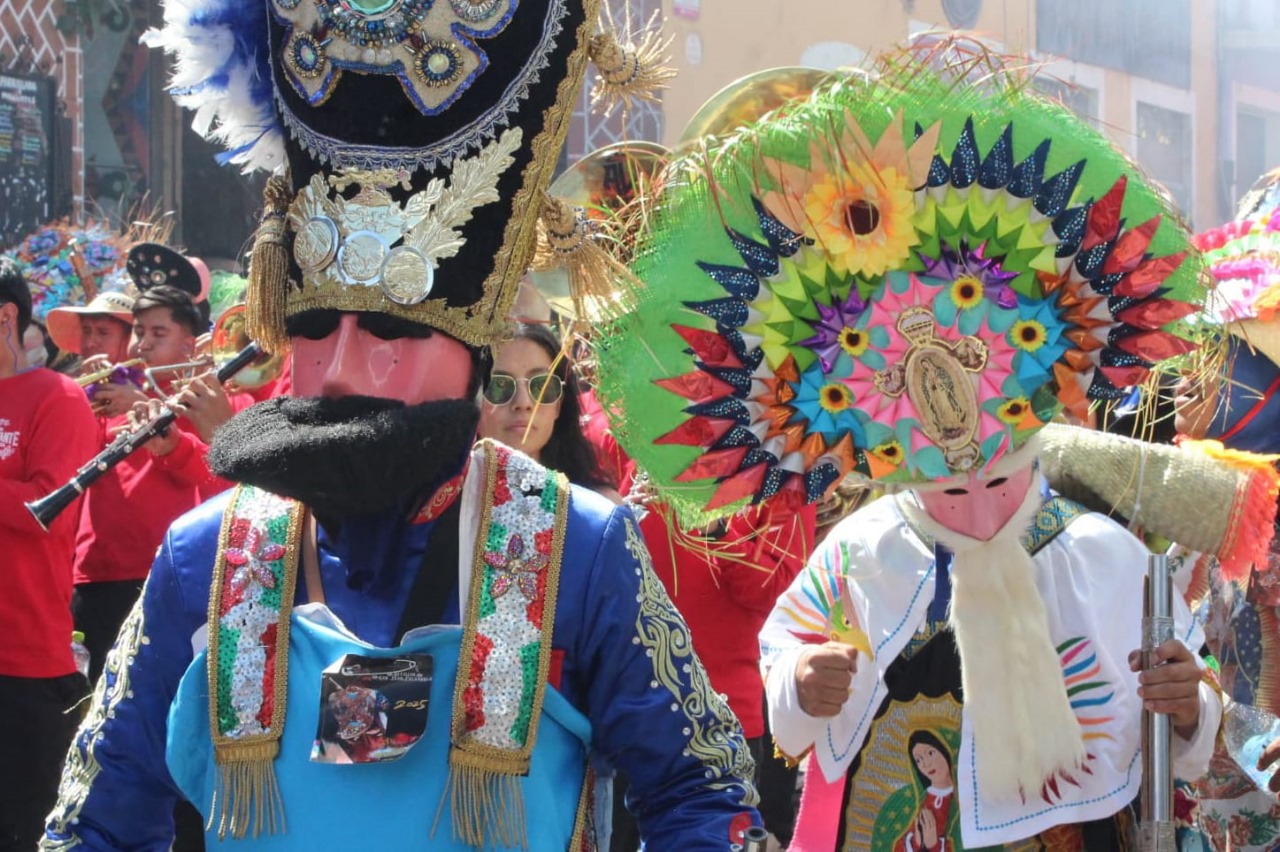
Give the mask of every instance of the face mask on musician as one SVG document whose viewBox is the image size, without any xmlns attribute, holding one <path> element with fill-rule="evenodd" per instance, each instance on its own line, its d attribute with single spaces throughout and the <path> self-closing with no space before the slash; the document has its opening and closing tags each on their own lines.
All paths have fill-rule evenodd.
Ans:
<svg viewBox="0 0 1280 852">
<path fill-rule="evenodd" d="M 151 367 L 189 362 L 194 358 L 195 339 L 186 328 L 174 321 L 171 311 L 166 307 L 155 307 L 143 311 L 135 316 L 134 331 L 134 342 L 130 353 L 143 359 Z"/>
</svg>

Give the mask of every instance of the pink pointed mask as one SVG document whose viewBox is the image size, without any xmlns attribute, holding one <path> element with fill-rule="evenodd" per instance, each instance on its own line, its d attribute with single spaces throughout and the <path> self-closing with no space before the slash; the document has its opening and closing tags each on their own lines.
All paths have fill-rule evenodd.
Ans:
<svg viewBox="0 0 1280 852">
<path fill-rule="evenodd" d="M 988 541 L 1005 527 L 1018 510 L 1026 496 L 1034 477 L 1034 460 L 1029 460 L 1027 465 L 1016 470 L 982 477 L 975 472 L 938 485 L 945 486 L 918 491 L 917 496 L 929 517 L 946 528 L 976 540 Z"/>
</svg>

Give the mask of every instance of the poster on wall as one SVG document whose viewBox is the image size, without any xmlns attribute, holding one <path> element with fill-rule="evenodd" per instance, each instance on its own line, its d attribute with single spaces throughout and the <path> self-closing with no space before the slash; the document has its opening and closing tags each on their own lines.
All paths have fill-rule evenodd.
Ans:
<svg viewBox="0 0 1280 852">
<path fill-rule="evenodd" d="M 52 218 L 54 167 L 54 154 L 52 150 L 53 128 L 56 106 L 56 83 L 51 77 L 0 72 L 0 250 L 6 248 Z"/>
</svg>

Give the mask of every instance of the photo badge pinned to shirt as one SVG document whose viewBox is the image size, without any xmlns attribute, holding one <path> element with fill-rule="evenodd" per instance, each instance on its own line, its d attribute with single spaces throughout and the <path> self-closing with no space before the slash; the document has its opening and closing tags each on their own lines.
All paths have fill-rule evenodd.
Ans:
<svg viewBox="0 0 1280 852">
<path fill-rule="evenodd" d="M 433 668 L 433 658 L 427 654 L 407 654 L 392 658 L 378 658 L 349 654 L 323 671 L 318 729 L 311 753 L 311 762 L 335 764 L 374 763 L 398 759 L 417 743 L 426 730 Z"/>
</svg>

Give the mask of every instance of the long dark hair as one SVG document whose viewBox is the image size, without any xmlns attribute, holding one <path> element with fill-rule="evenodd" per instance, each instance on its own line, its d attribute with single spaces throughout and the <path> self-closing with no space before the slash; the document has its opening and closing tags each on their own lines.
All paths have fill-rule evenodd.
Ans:
<svg viewBox="0 0 1280 852">
<path fill-rule="evenodd" d="M 562 381 L 564 388 L 559 414 L 554 424 L 550 438 L 540 454 L 540 461 L 545 467 L 564 473 L 571 483 L 594 489 L 615 488 L 616 484 L 610 482 L 602 470 L 595 451 L 582 431 L 581 420 L 580 384 L 567 354 L 561 358 L 562 344 L 556 334 L 543 324 L 516 324 L 514 338 L 532 341 L 544 350 L 554 365 L 553 371 Z"/>
<path fill-rule="evenodd" d="M 925 729 L 919 729 L 910 735 L 907 749 L 908 757 L 911 761 L 911 766 L 922 786 L 922 790 L 928 790 L 932 784 L 931 780 L 921 772 L 914 759 L 914 748 L 921 743 L 932 747 L 943 755 L 954 780 L 954 765 L 950 749 L 937 735 Z M 943 827 L 939 826 L 939 834 L 943 834 Z"/>
</svg>

